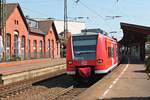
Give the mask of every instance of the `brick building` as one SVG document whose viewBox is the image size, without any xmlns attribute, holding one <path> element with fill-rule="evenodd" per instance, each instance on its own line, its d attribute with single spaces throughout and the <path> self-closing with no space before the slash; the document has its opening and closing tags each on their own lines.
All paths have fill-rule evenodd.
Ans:
<svg viewBox="0 0 150 100">
<path fill-rule="evenodd" d="M 54 22 L 53 20 L 46 19 L 38 21 L 34 19 L 28 18 L 27 17 L 27 21 L 29 24 L 30 29 L 29 36 L 29 44 L 31 44 L 31 46 L 29 46 L 29 55 L 30 53 L 31 55 L 31 57 L 34 58 L 46 57 L 53 58 L 60 58 L 60 44 L 57 32 L 55 27 Z M 34 48 L 30 48 L 30 47 L 32 47 Z"/>
<path fill-rule="evenodd" d="M 6 4 L 6 27 L 6 33 L 5 44 L 6 46 L 4 50 L 6 51 L 6 55 L 5 56 L 7 61 L 19 59 L 25 60 L 23 59 L 41 58 L 45 57 L 54 58 L 59 58 L 60 56 L 60 45 L 58 35 L 53 21 L 52 20 L 38 21 L 31 19 L 26 19 L 23 13 L 19 4 L 14 3 Z"/>
<path fill-rule="evenodd" d="M 7 14 L 6 19 L 6 39 L 5 37 L 6 43 L 5 42 L 6 46 L 6 49 L 5 47 L 6 53 L 6 61 L 8 61 L 12 59 L 13 61 L 13 59 L 17 59 L 18 57 L 22 57 L 20 58 L 24 59 L 26 58 L 26 54 L 28 54 L 28 49 L 27 51 L 28 46 L 28 42 L 27 44 L 28 38 L 28 26 L 25 18 L 20 6 L 18 5 L 20 4 L 6 4 L 6 10 Z"/>
</svg>

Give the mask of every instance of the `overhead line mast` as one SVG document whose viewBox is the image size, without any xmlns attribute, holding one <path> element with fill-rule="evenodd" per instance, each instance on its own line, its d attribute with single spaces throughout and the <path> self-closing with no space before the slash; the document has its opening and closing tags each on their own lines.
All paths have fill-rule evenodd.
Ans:
<svg viewBox="0 0 150 100">
<path fill-rule="evenodd" d="M 6 35 L 5 32 L 7 31 L 5 29 L 6 28 L 6 7 L 5 6 L 6 5 L 6 0 L 0 0 L 0 36 L 2 36 L 2 40 L 0 42 L 4 42 L 2 43 L 3 44 L 3 46 L 1 44 L 0 49 L 2 49 L 2 47 L 4 52 L 3 52 L 3 59 L 5 61 L 6 55 L 5 54 L 7 54 L 5 53 L 5 45 L 6 43 L 5 43 Z M 2 56 L 1 54 L 0 54 Z M 0 53 L 1 53 L 1 52 Z"/>
<path fill-rule="evenodd" d="M 64 0 L 64 37 L 66 40 L 66 36 L 68 31 L 68 22 L 67 9 L 67 0 Z"/>
</svg>

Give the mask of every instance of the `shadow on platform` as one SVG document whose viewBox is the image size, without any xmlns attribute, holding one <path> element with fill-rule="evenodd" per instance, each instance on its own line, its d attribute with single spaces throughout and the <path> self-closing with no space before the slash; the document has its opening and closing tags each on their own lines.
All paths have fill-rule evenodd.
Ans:
<svg viewBox="0 0 150 100">
<path fill-rule="evenodd" d="M 137 71 L 133 71 L 136 73 L 146 73 L 146 70 L 135 70 Z"/>
<path fill-rule="evenodd" d="M 129 60 L 129 64 L 144 64 L 144 61 L 141 60 L 133 56 L 123 56 L 122 61 L 121 59 L 121 64 L 128 64 L 128 58 Z"/>
<path fill-rule="evenodd" d="M 150 100 L 150 97 L 119 97 L 121 98 L 116 98 L 104 99 L 102 100 Z M 100 99 L 99 98 L 99 100 L 100 100 Z"/>
</svg>

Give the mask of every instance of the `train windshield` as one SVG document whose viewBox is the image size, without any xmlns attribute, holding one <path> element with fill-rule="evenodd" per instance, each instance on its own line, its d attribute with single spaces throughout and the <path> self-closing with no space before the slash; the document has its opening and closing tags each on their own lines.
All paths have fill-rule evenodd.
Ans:
<svg viewBox="0 0 150 100">
<path fill-rule="evenodd" d="M 96 49 L 97 39 L 97 35 L 84 35 L 80 36 L 73 36 L 73 43 L 74 57 L 75 60 L 95 60 L 96 58 Z"/>
</svg>

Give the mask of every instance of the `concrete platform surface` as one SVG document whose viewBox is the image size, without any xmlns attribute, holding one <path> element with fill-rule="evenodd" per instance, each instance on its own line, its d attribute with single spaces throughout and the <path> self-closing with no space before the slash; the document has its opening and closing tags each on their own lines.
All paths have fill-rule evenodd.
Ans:
<svg viewBox="0 0 150 100">
<path fill-rule="evenodd" d="M 13 74 L 16 73 L 28 71 L 36 69 L 42 69 L 40 68 L 50 67 L 56 65 L 65 64 L 65 59 L 59 58 L 61 59 L 52 59 L 46 58 L 48 59 L 40 59 L 26 60 L 22 61 L 6 62 L 0 63 L 0 74 L 5 75 Z"/>
<path fill-rule="evenodd" d="M 74 99 L 77 100 L 150 100 L 150 79 L 146 73 L 145 72 L 145 65 L 143 64 L 122 64 L 119 69 L 119 72 L 114 73 L 109 75 L 104 79 L 101 80 L 95 84 L 95 85 L 88 89 L 76 98 Z"/>
<path fill-rule="evenodd" d="M 0 85 L 4 85 L 19 81 L 26 80 L 38 77 L 49 74 L 49 78 L 52 77 L 54 77 L 56 75 L 60 75 L 64 73 L 65 73 L 66 66 L 65 65 L 65 59 L 38 59 L 34 60 L 18 61 L 14 62 L 6 63 L 0 63 Z"/>
</svg>

